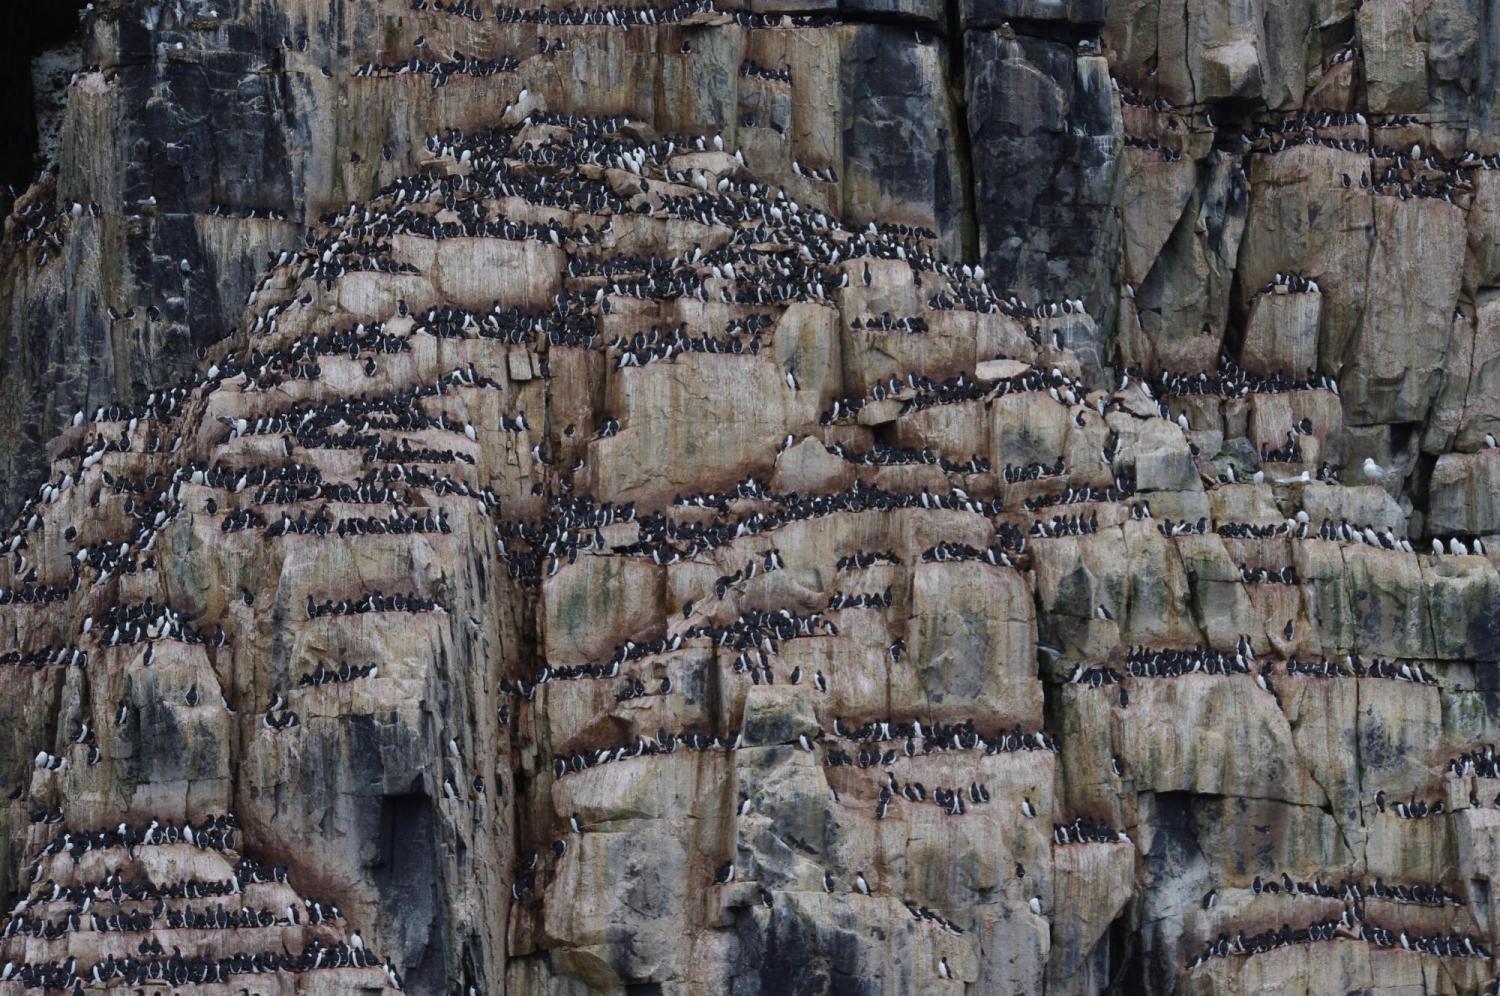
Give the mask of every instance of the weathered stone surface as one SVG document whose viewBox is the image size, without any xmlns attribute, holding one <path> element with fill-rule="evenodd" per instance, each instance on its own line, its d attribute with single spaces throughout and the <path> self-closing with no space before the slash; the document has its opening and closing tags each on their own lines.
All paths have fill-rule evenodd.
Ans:
<svg viewBox="0 0 1500 996">
<path fill-rule="evenodd" d="M 625 30 L 374 1 L 133 5 L 106 0 L 85 18 L 78 59 L 97 66 L 66 87 L 54 168 L 15 201 L 0 250 L 0 504 L 23 507 L 0 538 L 0 902 L 53 922 L 50 939 L 11 917 L 2 959 L 90 967 L 153 938 L 193 959 L 363 941 L 376 963 L 261 973 L 258 992 L 326 994 L 392 989 L 424 994 L 1477 992 L 1493 977 L 1495 906 L 1500 571 L 1500 382 L 1495 26 L 1474 1 L 1202 5 L 1195 0 L 753 3 L 756 14 L 680 8 Z M 167 907 L 294 909 L 297 923 L 106 930 L 46 884 L 97 883 L 114 868 L 157 884 L 231 878 L 239 851 L 288 876 Z M 182 843 L 45 854 L 57 835 L 229 813 L 241 837 L 226 853 Z M 1437 902 L 1376 895 L 1385 888 L 1445 890 Z M 97 916 L 150 906 L 91 896 Z M 454 54 L 516 63 L 466 73 Z M 230 996 L 233 981 L 174 988 Z M 313 895 L 340 915 L 313 923 Z"/>
<path fill-rule="evenodd" d="M 1120 176 L 1122 123 L 1109 84 L 1108 66 L 1103 59 L 1078 54 L 1068 45 L 994 30 L 965 34 L 966 95 L 976 180 L 975 207 L 983 261 L 991 283 L 1035 298 L 1082 297 L 1093 314 L 1112 315 L 1115 290 L 1109 277 L 1119 261 L 1120 232 L 1112 209 Z"/>
<path fill-rule="evenodd" d="M 1084 27 L 1103 23 L 1108 4 L 1100 0 L 1011 0 L 966 0 L 961 9 L 964 27 L 974 29 L 993 29 L 1012 19 L 1022 19 L 1030 21 L 1064 21 L 1076 26 Z"/>
<path fill-rule="evenodd" d="M 1500 533 L 1500 502 L 1495 497 L 1500 494 L 1500 449 L 1489 448 L 1472 454 L 1452 453 L 1438 457 L 1430 484 L 1430 517 L 1427 528 L 1435 535 L 1472 534 L 1488 535 Z"/>
<path fill-rule="evenodd" d="M 1272 294 L 1260 296 L 1252 303 L 1239 360 L 1247 369 L 1264 374 L 1272 374 L 1282 369 L 1311 370 L 1318 367 L 1317 353 L 1320 306 L 1320 294 Z"/>
</svg>

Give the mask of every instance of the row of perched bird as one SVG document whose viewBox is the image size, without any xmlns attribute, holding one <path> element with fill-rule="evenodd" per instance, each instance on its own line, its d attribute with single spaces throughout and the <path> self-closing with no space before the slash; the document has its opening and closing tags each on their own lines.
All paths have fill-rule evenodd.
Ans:
<svg viewBox="0 0 1500 996">
<path fill-rule="evenodd" d="M 759 79 L 765 81 L 785 83 L 789 85 L 792 83 L 792 76 L 789 67 L 784 66 L 780 69 L 772 69 L 761 65 L 752 60 L 746 60 L 741 63 L 739 74 L 742 77 Z"/>
<path fill-rule="evenodd" d="M 1038 750 L 1060 751 L 1060 744 L 1044 731 L 1028 733 L 1018 727 L 988 735 L 981 733 L 971 718 L 960 723 L 924 722 L 919 719 L 901 720 L 888 719 L 869 721 L 857 727 L 850 727 L 836 717 L 833 724 L 832 736 L 864 744 L 877 744 L 902 741 L 900 752 L 906 756 L 951 750 L 981 750 L 988 754 Z"/>
<path fill-rule="evenodd" d="M 858 551 L 838 558 L 835 565 L 835 571 L 840 572 L 851 570 L 863 570 L 874 566 L 885 565 L 899 566 L 902 562 L 897 554 L 893 550 L 885 551 Z"/>
<path fill-rule="evenodd" d="M 966 932 L 957 924 L 926 907 L 903 899 L 904 904 L 915 921 L 932 923 L 955 935 L 961 935 Z M 833 883 L 826 880 L 832 876 L 826 876 L 825 880 L 825 891 L 831 892 L 833 888 Z"/>
<path fill-rule="evenodd" d="M 615 370 L 644 367 L 656 362 L 670 360 L 681 354 L 759 355 L 762 340 L 758 334 L 751 334 L 748 339 L 737 336 L 718 337 L 713 335 L 693 336 L 687 334 L 684 327 L 680 326 L 672 332 L 664 335 L 655 327 L 645 336 L 637 335 L 636 340 L 627 344 L 621 338 L 610 344 L 612 348 L 620 349 L 614 365 Z"/>
<path fill-rule="evenodd" d="M 225 490 L 233 494 L 253 486 L 250 499 L 253 504 L 283 505 L 314 501 L 365 504 L 415 505 L 417 489 L 429 489 L 438 497 L 453 493 L 473 498 L 489 510 L 499 503 L 491 488 L 474 489 L 465 481 L 447 474 L 437 477 L 418 469 L 401 466 L 374 468 L 350 481 L 324 480 L 319 470 L 296 463 L 281 464 L 273 468 L 264 466 L 242 469 L 228 468 L 216 463 L 206 471 L 200 468 L 193 468 L 187 478 L 195 485 Z M 242 508 L 229 513 L 222 527 L 226 531 L 266 525 L 264 516 L 253 509 Z M 210 514 L 217 512 L 217 502 L 208 498 Z M 407 485 L 400 488 L 391 488 L 392 483 Z"/>
<path fill-rule="evenodd" d="M 436 600 L 414 593 L 395 593 L 388 596 L 378 589 L 354 599 L 344 598 L 338 600 L 326 599 L 320 604 L 309 594 L 307 606 L 307 619 L 375 612 L 405 612 L 416 613 L 433 612 L 446 613 L 447 609 Z"/>
<path fill-rule="evenodd" d="M 490 58 L 471 57 L 455 50 L 448 59 L 423 60 L 419 55 L 399 62 L 382 64 L 368 63 L 361 65 L 353 74 L 357 78 L 427 74 L 434 77 L 433 88 L 442 87 L 452 76 L 470 76 L 478 78 L 486 78 L 503 73 L 514 72 L 520 65 L 519 59 L 509 56 Z"/>
<path fill-rule="evenodd" d="M 929 332 L 928 322 L 920 316 L 894 317 L 887 311 L 874 316 L 864 318 L 856 317 L 850 321 L 850 328 L 857 331 L 898 331 L 919 334 Z"/>
<path fill-rule="evenodd" d="M 1395 196 L 1404 201 L 1413 198 L 1433 198 L 1452 204 L 1454 196 L 1472 193 L 1473 181 L 1463 174 L 1465 170 L 1500 168 L 1495 158 L 1468 152 L 1455 160 L 1429 154 L 1423 157 L 1419 146 L 1413 146 L 1410 153 L 1398 149 L 1376 146 L 1362 139 L 1330 138 L 1308 131 L 1272 140 L 1258 148 L 1258 152 L 1274 155 L 1299 146 L 1314 145 L 1367 156 L 1372 164 L 1372 169 L 1359 171 L 1358 186 L 1378 195 Z M 1355 181 L 1347 174 L 1341 174 L 1340 183 L 1346 188 L 1355 187 Z M 1373 164 L 1387 160 L 1391 163 L 1378 171 Z"/>
<path fill-rule="evenodd" d="M 1248 936 L 1241 932 L 1232 938 L 1225 934 L 1207 942 L 1204 949 L 1189 966 L 1191 971 L 1213 958 L 1232 955 L 1254 956 L 1295 944 L 1309 944 L 1341 938 L 1367 942 L 1381 948 L 1395 948 L 1447 957 L 1490 958 L 1490 953 L 1485 946 L 1468 935 L 1448 934 L 1425 934 L 1412 937 L 1404 931 L 1395 931 L 1365 922 L 1357 906 L 1345 909 L 1339 918 L 1319 921 L 1305 927 L 1293 928 L 1287 925 Z"/>
<path fill-rule="evenodd" d="M 88 653 L 73 645 L 66 646 L 49 646 L 26 652 L 15 650 L 7 651 L 0 655 L 0 666 L 29 667 L 35 669 L 39 669 L 54 665 L 64 665 L 82 667 L 87 665 Z"/>
<path fill-rule="evenodd" d="M 97 616 L 86 616 L 80 625 L 79 633 L 86 636 L 98 626 L 97 638 L 106 646 L 126 645 L 146 640 L 176 640 L 191 644 L 225 645 L 226 637 L 222 627 L 216 625 L 212 633 L 205 634 L 183 619 L 180 614 L 169 606 L 158 604 L 149 596 L 139 603 L 114 603 L 101 610 Z"/>
<path fill-rule="evenodd" d="M 1284 536 L 1300 539 L 1316 538 L 1321 540 L 1366 545 L 1386 550 L 1415 553 L 1416 549 L 1410 540 L 1396 535 L 1392 528 L 1351 523 L 1342 516 L 1337 523 L 1326 517 L 1315 532 L 1310 528 L 1310 518 L 1304 509 L 1282 522 L 1257 524 L 1228 522 L 1219 524 L 1215 530 L 1221 537 L 1236 539 L 1260 539 Z M 1431 538 L 1431 555 L 1485 556 L 1485 546 L 1479 536 L 1451 536 L 1445 546 L 1443 537 Z M 1183 529 L 1182 524 L 1172 525 L 1168 519 L 1159 527 L 1164 535 L 1173 536 L 1189 532 L 1201 534 L 1208 521 L 1205 517 L 1190 529 Z"/>
<path fill-rule="evenodd" d="M 919 557 L 920 563 L 981 561 L 997 566 L 1012 566 L 1013 562 L 1004 545 L 991 545 L 982 550 L 966 543 L 945 541 L 924 550 Z"/>
<path fill-rule="evenodd" d="M 126 880 L 118 869 L 109 871 L 96 882 L 64 885 L 49 878 L 38 885 L 33 896 L 18 903 L 14 910 L 20 912 L 38 905 L 63 902 L 85 913 L 96 903 L 151 902 L 161 900 L 219 898 L 242 893 L 242 883 L 251 881 L 250 874 L 263 871 L 252 859 L 241 857 L 233 878 L 220 880 L 203 880 L 192 878 L 160 883 L 147 879 Z"/>
<path fill-rule="evenodd" d="M 1139 368 L 1130 367 L 1124 372 L 1119 390 L 1123 390 L 1133 383 L 1140 385 L 1150 399 L 1158 395 L 1175 397 L 1212 396 L 1228 399 L 1243 397 L 1253 394 L 1273 394 L 1299 391 L 1326 390 L 1338 395 L 1339 390 L 1336 378 L 1310 370 L 1305 377 L 1299 378 L 1278 372 L 1270 374 L 1251 373 L 1236 363 L 1226 354 L 1221 354 L 1216 372 L 1178 373 L 1164 370 L 1152 377 Z"/>
<path fill-rule="evenodd" d="M 1346 902 L 1361 902 L 1369 898 L 1397 902 L 1430 905 L 1462 905 L 1461 899 L 1438 884 L 1387 885 L 1380 876 L 1367 884 L 1345 879 L 1336 884 L 1325 883 L 1320 880 L 1294 880 L 1284 871 L 1279 882 L 1275 878 L 1265 879 L 1258 875 L 1254 877 L 1251 888 L 1254 895 L 1283 893 L 1292 896 L 1301 895 L 1322 898 L 1339 898 Z"/>
<path fill-rule="evenodd" d="M 57 939 L 78 931 L 86 924 L 91 931 L 99 933 L 137 933 L 159 929 L 233 930 L 292 925 L 296 923 L 291 917 L 263 907 L 226 909 L 222 903 L 196 910 L 192 907 L 169 908 L 159 899 L 152 910 L 118 911 L 109 915 L 70 913 L 58 920 L 20 915 L 12 916 L 0 934 L 0 938 L 16 935 L 37 937 L 46 940 Z"/>
<path fill-rule="evenodd" d="M 1437 800 L 1431 803 L 1413 797 L 1408 800 L 1389 803 L 1390 809 L 1397 817 L 1404 819 L 1422 819 L 1431 816 L 1442 815 L 1449 810 L 1444 800 Z M 1379 790 L 1375 797 L 1377 809 L 1380 813 L 1386 813 L 1388 804 L 1386 792 Z"/>
<path fill-rule="evenodd" d="M 1033 538 L 1051 538 L 1093 535 L 1099 531 L 1098 514 L 1096 510 L 1086 516 L 1079 514 L 1064 516 L 1053 516 L 1050 520 L 1036 519 L 1027 535 Z"/>
<path fill-rule="evenodd" d="M 243 854 L 234 865 L 234 876 L 217 880 L 182 879 L 177 882 L 159 883 L 149 879 L 124 880 L 118 870 L 109 871 L 99 882 L 64 885 L 48 878 L 38 886 L 33 897 L 20 901 L 14 909 L 23 910 L 40 903 L 70 903 L 81 908 L 106 901 L 117 904 L 126 901 L 151 901 L 169 898 L 212 898 L 240 894 L 246 886 L 264 882 L 285 882 L 287 878 L 287 864 L 266 865 Z M 332 915 L 338 918 L 338 906 L 332 906 Z M 178 830 L 176 843 L 184 843 Z M 317 914 L 320 921 L 323 914 L 320 907 Z M 309 916 L 313 910 L 309 903 Z"/>
<path fill-rule="evenodd" d="M 1131 473 L 1117 473 L 1111 485 L 1101 488 L 1090 485 L 1075 486 L 1070 485 L 1060 492 L 1037 495 L 1023 501 L 1022 509 L 1029 512 L 1056 506 L 1085 503 L 1100 503 L 1113 504 L 1125 501 L 1136 493 Z"/>
<path fill-rule="evenodd" d="M 1287 565 L 1277 569 L 1251 568 L 1246 564 L 1242 563 L 1239 568 L 1241 582 L 1247 584 L 1269 584 L 1292 585 L 1298 584 L 1299 580 L 1294 566 Z"/>
<path fill-rule="evenodd" d="M 133 849 L 137 847 L 183 843 L 209 850 L 226 851 L 234 849 L 234 835 L 238 828 L 238 820 L 232 815 L 211 815 L 196 825 L 189 822 L 178 823 L 153 819 L 142 828 L 122 822 L 114 828 L 91 831 L 63 831 L 41 849 L 44 855 L 67 854 L 77 860 L 88 852 L 116 848 Z"/>
<path fill-rule="evenodd" d="M 1486 744 L 1482 749 L 1464 752 L 1449 760 L 1447 768 L 1449 773 L 1459 777 L 1475 777 L 1491 779 L 1500 778 L 1500 760 L 1497 760 L 1494 744 Z"/>
<path fill-rule="evenodd" d="M 175 947 L 170 957 L 153 956 L 144 958 L 108 956 L 85 967 L 73 955 L 61 962 L 7 964 L 0 971 L 0 982 L 13 980 L 26 988 L 56 989 L 80 992 L 87 982 L 100 987 L 120 979 L 127 988 L 138 988 L 158 982 L 174 987 L 214 984 L 233 984 L 238 976 L 285 972 L 296 973 L 351 967 L 383 967 L 391 986 L 400 989 L 399 977 L 389 962 L 383 963 L 371 952 L 341 942 L 332 946 L 315 938 L 298 954 L 240 952 L 226 957 L 185 956 Z"/>
<path fill-rule="evenodd" d="M 1249 674 L 1256 660 L 1248 640 L 1242 636 L 1233 654 L 1201 646 L 1187 649 L 1130 647 L 1125 659 L 1126 670 L 1132 677 L 1171 677 L 1194 673 L 1221 674 Z"/>
<path fill-rule="evenodd" d="M 585 25 L 617 27 L 627 30 L 633 26 L 652 26 L 678 23 L 694 15 L 712 13 L 717 9 L 711 0 L 681 0 L 673 5 L 661 7 L 615 5 L 607 7 L 565 7 L 556 9 L 498 6 L 494 8 L 495 17 L 501 23 L 524 23 L 556 26 Z M 416 4 L 420 0 L 413 0 L 413 9 L 417 9 Z"/>
<path fill-rule="evenodd" d="M 378 663 L 370 662 L 364 665 L 351 665 L 345 660 L 341 660 L 335 668 L 320 661 L 313 671 L 300 676 L 298 683 L 299 687 L 318 687 L 326 684 L 345 683 L 364 678 L 378 677 Z"/>
<path fill-rule="evenodd" d="M 1066 845 L 1090 843 L 1116 843 L 1124 841 L 1124 833 L 1113 828 L 1106 821 L 1077 817 L 1071 823 L 1053 824 L 1053 842 L 1059 845 Z"/>
<path fill-rule="evenodd" d="M 1181 148 L 1168 143 L 1164 143 L 1155 138 L 1143 138 L 1127 134 L 1124 138 L 1123 143 L 1124 147 L 1140 149 L 1156 153 L 1165 162 L 1178 162 L 1184 157 Z"/>
<path fill-rule="evenodd" d="M 38 585 L 32 582 L 28 582 L 18 588 L 0 588 L 0 604 L 50 604 L 68 600 L 68 595 L 72 588 L 59 585 Z"/>
<path fill-rule="evenodd" d="M 953 461 L 934 452 L 929 448 L 918 449 L 893 447 L 875 443 L 869 450 L 855 451 L 836 441 L 828 447 L 829 451 L 847 462 L 864 466 L 939 466 L 946 474 L 975 475 L 990 472 L 990 461 L 986 458 L 975 456 L 964 462 Z"/>
<path fill-rule="evenodd" d="M 1196 673 L 1232 675 L 1252 673 L 1256 658 L 1246 639 L 1242 637 L 1238 648 L 1233 654 L 1201 647 L 1190 649 L 1131 647 L 1125 659 L 1125 673 L 1136 678 L 1172 677 Z M 1415 683 L 1436 685 L 1438 680 L 1419 663 L 1392 663 L 1376 658 L 1367 664 L 1357 655 L 1348 655 L 1342 663 L 1324 656 L 1314 662 L 1293 657 L 1286 660 L 1286 671 L 1290 675 L 1331 678 L 1352 676 L 1411 681 Z M 1119 683 L 1121 675 L 1110 666 L 1077 664 L 1068 679 L 1069 683 L 1090 685 L 1094 687 Z M 1259 671 L 1262 676 L 1274 673 L 1274 664 L 1265 661 Z"/>
<path fill-rule="evenodd" d="M 1273 278 L 1257 290 L 1256 294 L 1287 293 L 1309 293 L 1316 294 L 1321 292 L 1316 280 L 1295 272 L 1278 272 L 1274 274 Z"/>
<path fill-rule="evenodd" d="M 688 730 L 673 732 L 660 729 L 655 737 L 649 737 L 638 734 L 631 742 L 608 748 L 591 748 L 575 750 L 566 755 L 555 755 L 553 761 L 553 775 L 558 778 L 601 765 L 642 757 L 674 753 L 680 747 L 701 752 L 712 750 L 735 750 L 743 745 L 743 734 L 738 732 L 733 737 Z"/>
</svg>

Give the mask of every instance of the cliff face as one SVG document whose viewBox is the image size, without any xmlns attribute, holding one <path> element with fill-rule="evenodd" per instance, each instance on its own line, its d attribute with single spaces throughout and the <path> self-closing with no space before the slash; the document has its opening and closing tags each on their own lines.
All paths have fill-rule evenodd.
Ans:
<svg viewBox="0 0 1500 996">
<path fill-rule="evenodd" d="M 0 482 L 17 515 L 0 540 L 0 812 L 3 993 L 154 985 L 217 993 L 1034 993 L 1476 992 L 1495 976 L 1500 624 L 1500 335 L 1499 26 L 1484 3 L 972 2 L 518 9 L 444 0 L 95 2 L 66 102 L 56 166 L 20 198 L 6 226 Z"/>
</svg>

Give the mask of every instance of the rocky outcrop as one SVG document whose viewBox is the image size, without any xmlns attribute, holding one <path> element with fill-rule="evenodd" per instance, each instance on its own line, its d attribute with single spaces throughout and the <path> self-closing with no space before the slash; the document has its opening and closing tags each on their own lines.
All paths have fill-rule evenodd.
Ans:
<svg viewBox="0 0 1500 996">
<path fill-rule="evenodd" d="M 120 978 L 132 987 L 158 983 L 208 992 L 227 992 L 253 974 L 257 986 L 274 993 L 395 992 L 401 988 L 400 976 L 344 924 L 339 906 L 301 896 L 291 888 L 285 866 L 272 866 L 238 853 L 237 820 L 218 814 L 197 824 L 154 820 L 143 826 L 57 833 L 41 847 L 30 867 L 34 884 L 6 921 L 7 977 L 0 985 L 6 993 L 71 988 L 78 975 L 94 983 Z"/>
<path fill-rule="evenodd" d="M 460 3 L 95 4 L 55 166 L 18 200 L 6 228 L 3 450 L 17 515 L 0 539 L 0 892 L 10 897 L 0 993 L 166 984 L 183 991 L 263 992 L 592 993 L 1479 991 L 1495 975 L 1491 888 L 1500 818 L 1493 669 L 1500 655 L 1495 361 L 1493 47 L 1477 10 L 1370 2 L 1319 14 L 1272 1 L 1225 13 L 1182 4 L 867 4 L 746 14 L 703 4 L 538 16 Z"/>
</svg>

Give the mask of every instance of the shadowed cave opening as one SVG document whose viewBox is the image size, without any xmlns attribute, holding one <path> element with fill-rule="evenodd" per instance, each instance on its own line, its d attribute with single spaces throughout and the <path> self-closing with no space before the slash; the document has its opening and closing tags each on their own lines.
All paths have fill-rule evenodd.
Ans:
<svg viewBox="0 0 1500 996">
<path fill-rule="evenodd" d="M 372 877 L 381 895 L 387 897 L 391 908 L 403 910 L 402 919 L 414 931 L 393 945 L 399 960 L 407 966 L 405 976 L 407 990 L 414 992 L 441 992 L 446 989 L 447 979 L 441 955 L 444 945 L 442 922 L 438 909 L 436 857 L 434 853 L 435 821 L 431 798 L 424 793 L 415 791 L 402 794 L 385 795 L 381 801 L 379 836 L 377 843 L 378 865 L 372 868 Z M 423 923 L 428 926 L 425 937 L 415 933 Z"/>
<path fill-rule="evenodd" d="M 37 159 L 41 142 L 31 64 L 37 55 L 62 44 L 79 33 L 79 12 L 84 6 L 84 0 L 14 0 L 8 5 L 9 23 L 0 44 L 0 91 L 6 95 L 0 104 L 0 185 L 12 188 L 18 193 L 32 180 L 42 164 Z"/>
</svg>

